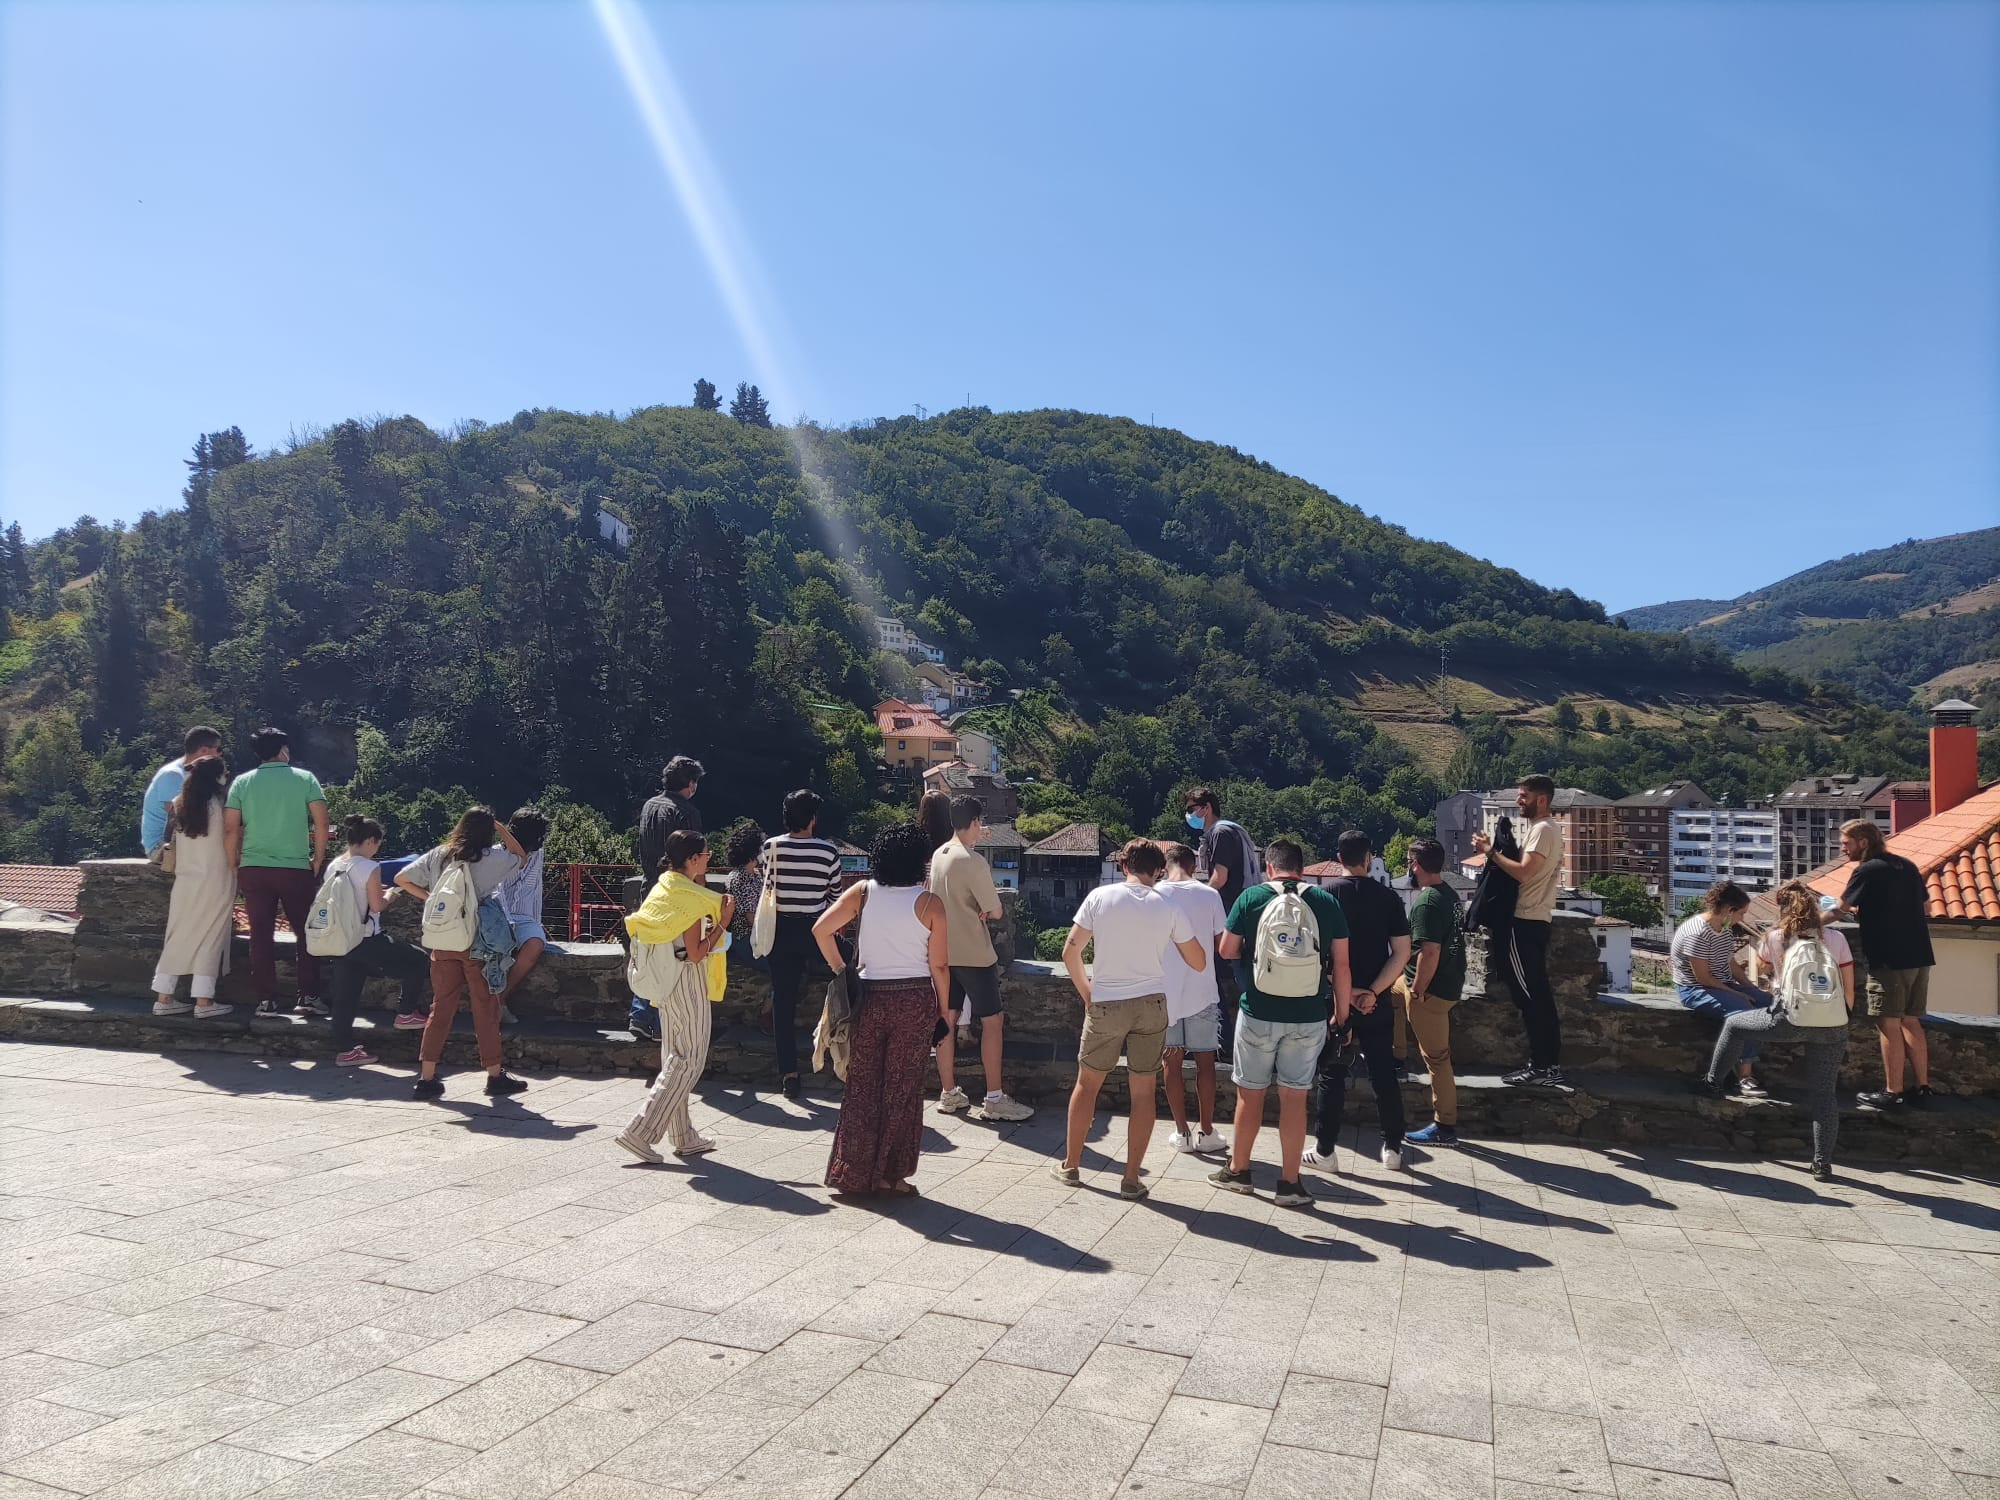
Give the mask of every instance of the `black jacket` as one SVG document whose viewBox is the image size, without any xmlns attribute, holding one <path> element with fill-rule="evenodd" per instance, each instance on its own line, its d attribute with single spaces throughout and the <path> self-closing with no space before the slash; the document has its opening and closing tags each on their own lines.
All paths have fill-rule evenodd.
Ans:
<svg viewBox="0 0 2000 1500">
<path fill-rule="evenodd" d="M 1519 892 L 1518 881 L 1491 858 L 1491 853 L 1496 851 L 1518 861 L 1521 852 L 1509 819 L 1501 818 L 1498 822 L 1491 850 L 1463 912 L 1463 925 L 1466 931 L 1483 929 L 1491 933 L 1501 932 L 1513 921 Z"/>
</svg>

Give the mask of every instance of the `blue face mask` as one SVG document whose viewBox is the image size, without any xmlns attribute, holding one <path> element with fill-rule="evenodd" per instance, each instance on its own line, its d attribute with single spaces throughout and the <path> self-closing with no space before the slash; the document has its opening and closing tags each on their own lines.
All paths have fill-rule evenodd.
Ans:
<svg viewBox="0 0 2000 1500">
<path fill-rule="evenodd" d="M 1185 820 L 1189 828 L 1198 832 L 1205 828 L 1205 820 L 1203 816 L 1195 813 L 1189 813 L 1185 815 Z"/>
</svg>

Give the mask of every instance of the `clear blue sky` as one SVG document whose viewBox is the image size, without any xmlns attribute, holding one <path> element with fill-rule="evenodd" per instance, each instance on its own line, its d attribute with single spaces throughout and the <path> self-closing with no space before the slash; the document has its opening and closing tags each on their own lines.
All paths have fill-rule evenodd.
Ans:
<svg viewBox="0 0 2000 1500">
<path fill-rule="evenodd" d="M 766 378 L 781 416 L 842 422 L 924 406 L 1073 407 L 1153 419 L 1254 453 L 1394 522 L 1623 607 L 1671 596 L 1731 594 L 1842 551 L 2000 522 L 2000 6 L 1921 4 L 898 5 L 648 4 L 644 12 L 699 128 L 706 192 L 738 226 L 720 233 L 772 352 L 753 356 L 647 133 L 601 22 L 587 2 L 239 5 L 17 0 L 0 11 L 0 510 L 38 536 L 82 513 L 118 519 L 178 503 L 182 459 L 198 431 L 237 423 L 257 446 L 351 415 L 412 413 L 436 425 L 546 405 L 611 411 L 687 399 L 692 379 Z"/>
</svg>

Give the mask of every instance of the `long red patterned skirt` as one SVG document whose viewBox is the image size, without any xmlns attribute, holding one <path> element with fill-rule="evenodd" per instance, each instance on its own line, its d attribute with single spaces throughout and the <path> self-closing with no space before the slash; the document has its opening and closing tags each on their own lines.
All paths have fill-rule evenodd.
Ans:
<svg viewBox="0 0 2000 1500">
<path fill-rule="evenodd" d="M 824 1183 L 839 1192 L 876 1193 L 912 1175 L 919 1161 L 923 1109 L 932 1039 L 940 1012 L 932 981 L 925 979 L 866 982 L 863 1001 L 852 1022 L 846 1088 Z"/>
</svg>

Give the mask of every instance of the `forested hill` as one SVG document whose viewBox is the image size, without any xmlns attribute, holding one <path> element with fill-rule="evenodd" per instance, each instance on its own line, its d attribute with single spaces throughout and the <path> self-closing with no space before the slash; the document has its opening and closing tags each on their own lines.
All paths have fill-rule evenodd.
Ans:
<svg viewBox="0 0 2000 1500">
<path fill-rule="evenodd" d="M 1824 562 L 1732 600 L 1683 600 L 1626 611 L 1620 618 L 1636 629 L 1678 631 L 1729 650 L 1747 667 L 1768 667 L 1845 685 L 1889 706 L 1973 694 L 1984 681 L 2000 682 L 2000 527 L 1924 540 L 1913 540 Z"/>
<path fill-rule="evenodd" d="M 831 823 L 859 837 L 882 819 L 866 705 L 910 684 L 908 664 L 874 650 L 873 611 L 898 614 L 992 690 L 1009 758 L 1034 777 L 1024 829 L 1086 813 L 1119 830 L 1158 826 L 1188 779 L 1224 782 L 1261 836 L 1285 827 L 1324 850 L 1345 821 L 1386 835 L 1419 826 L 1444 780 L 1494 781 L 1532 765 L 1609 792 L 1696 770 L 1721 794 L 1830 765 L 1863 741 L 1869 769 L 1914 771 L 1917 743 L 1904 726 L 1745 672 L 1712 644 L 1610 624 L 1598 605 L 1405 533 L 1236 451 L 1119 419 L 1056 411 L 1004 414 L 975 409 L 840 430 L 768 427 L 762 413 L 656 406 L 623 418 L 542 410 L 440 436 L 412 418 L 342 423 L 323 436 L 257 455 L 234 428 L 199 440 L 183 500 L 119 531 L 84 520 L 30 546 L 13 530 L 2 563 L 0 702 L 6 738 L 5 852 L 57 860 L 130 847 L 142 779 L 191 720 L 223 724 L 236 746 L 261 721 L 294 726 L 307 759 L 343 785 L 336 800 L 387 813 L 398 845 L 429 836 L 465 792 L 504 806 L 538 795 L 563 802 L 571 852 L 610 851 L 669 753 L 695 753 L 711 768 L 703 797 L 713 824 L 747 811 L 770 821 L 782 789 L 809 781 L 833 797 Z M 1424 765 L 1356 708 L 1355 685 L 1437 662 L 1442 647 L 1456 672 L 1519 673 L 1598 706 L 1591 721 L 1555 703 L 1549 731 L 1454 706 L 1436 713 L 1458 762 Z M 1775 703 L 1763 724 L 1741 704 Z"/>
</svg>

